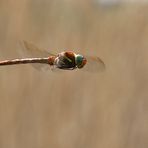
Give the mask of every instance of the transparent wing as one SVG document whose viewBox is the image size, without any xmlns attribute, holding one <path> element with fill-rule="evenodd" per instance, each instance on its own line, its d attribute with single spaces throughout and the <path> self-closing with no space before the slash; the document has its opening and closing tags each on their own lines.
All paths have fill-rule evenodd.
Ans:
<svg viewBox="0 0 148 148">
<path fill-rule="evenodd" d="M 84 71 L 95 72 L 100 72 L 105 70 L 105 65 L 103 61 L 98 57 L 94 56 L 86 56 L 84 57 L 88 60 L 87 61 L 86 65 L 82 68 Z"/>
<path fill-rule="evenodd" d="M 39 48 L 35 45 L 26 41 L 21 41 L 23 42 L 19 42 L 22 48 L 21 47 L 22 50 L 21 51 L 23 56 L 34 57 L 45 57 L 52 56 L 56 55 L 52 53 L 43 49 Z"/>
<path fill-rule="evenodd" d="M 26 41 L 21 41 L 23 42 L 19 42 L 20 46 L 21 46 L 21 50 L 19 50 L 19 52 L 22 58 L 30 58 L 28 57 L 32 58 L 43 57 L 55 56 L 55 55 L 45 50 L 43 50 L 39 48 L 33 44 Z M 35 63 L 31 64 L 31 65 L 38 70 L 47 71 L 47 70 L 51 70 L 51 66 L 47 64 L 38 64 Z"/>
</svg>

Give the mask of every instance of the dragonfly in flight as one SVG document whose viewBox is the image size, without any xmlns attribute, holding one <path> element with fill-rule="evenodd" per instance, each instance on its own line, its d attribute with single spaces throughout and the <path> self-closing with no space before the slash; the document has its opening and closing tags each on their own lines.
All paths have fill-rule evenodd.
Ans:
<svg viewBox="0 0 148 148">
<path fill-rule="evenodd" d="M 6 60 L 0 61 L 0 66 L 10 65 L 21 64 L 27 64 L 29 63 L 33 65 L 36 67 L 35 65 L 39 64 L 41 65 L 37 67 L 43 67 L 43 65 L 48 65 L 48 67 L 52 67 L 52 69 L 71 70 L 80 69 L 84 69 L 85 71 L 96 72 L 101 71 L 105 69 L 105 65 L 104 63 L 99 57 L 95 56 L 84 56 L 80 54 L 76 54 L 75 52 L 71 51 L 64 51 L 58 54 L 53 54 L 47 51 L 44 51 L 40 49 L 33 44 L 26 41 L 24 41 L 21 43 L 23 46 L 23 50 L 25 51 L 25 55 L 27 55 L 27 57 L 25 58 L 19 58 L 10 60 Z"/>
</svg>

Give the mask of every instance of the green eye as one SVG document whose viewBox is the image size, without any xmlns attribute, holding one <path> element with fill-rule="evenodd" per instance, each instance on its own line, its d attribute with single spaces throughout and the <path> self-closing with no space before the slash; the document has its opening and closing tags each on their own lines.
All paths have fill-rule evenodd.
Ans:
<svg viewBox="0 0 148 148">
<path fill-rule="evenodd" d="M 76 58 L 76 63 L 78 68 L 82 68 L 83 66 L 83 56 L 81 55 L 77 55 Z"/>
<path fill-rule="evenodd" d="M 77 64 L 81 64 L 83 59 L 83 57 L 81 56 L 77 56 L 76 60 L 77 58 Z"/>
</svg>

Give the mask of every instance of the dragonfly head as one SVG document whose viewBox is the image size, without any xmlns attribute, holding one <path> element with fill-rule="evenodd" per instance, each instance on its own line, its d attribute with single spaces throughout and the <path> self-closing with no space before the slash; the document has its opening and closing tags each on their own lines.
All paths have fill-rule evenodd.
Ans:
<svg viewBox="0 0 148 148">
<path fill-rule="evenodd" d="M 87 62 L 86 58 L 84 56 L 77 54 L 76 57 L 76 64 L 78 68 L 83 68 L 84 66 Z"/>
</svg>

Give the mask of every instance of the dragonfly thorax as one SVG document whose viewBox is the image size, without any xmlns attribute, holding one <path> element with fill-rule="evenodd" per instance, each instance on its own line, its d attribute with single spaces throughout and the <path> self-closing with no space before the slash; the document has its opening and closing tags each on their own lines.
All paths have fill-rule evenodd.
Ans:
<svg viewBox="0 0 148 148">
<path fill-rule="evenodd" d="M 69 51 L 64 51 L 66 52 L 62 52 L 58 54 L 54 61 L 54 65 L 61 69 L 71 70 L 76 68 L 75 55 L 73 52 Z"/>
<path fill-rule="evenodd" d="M 77 68 L 83 68 L 87 61 L 86 60 L 83 56 L 79 54 L 75 54 L 74 52 L 70 51 L 64 51 L 66 52 L 62 52 L 55 58 L 53 66 L 54 65 L 55 65 L 59 68 L 61 69 L 65 69 L 69 70 Z"/>
</svg>

